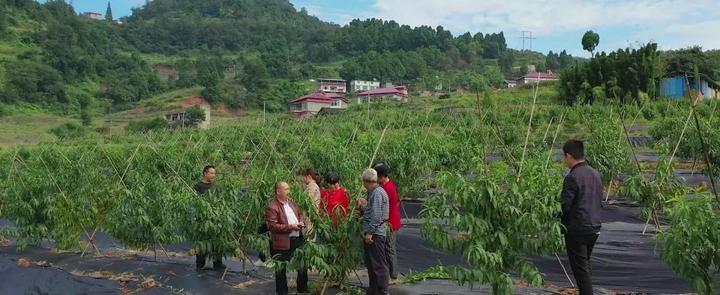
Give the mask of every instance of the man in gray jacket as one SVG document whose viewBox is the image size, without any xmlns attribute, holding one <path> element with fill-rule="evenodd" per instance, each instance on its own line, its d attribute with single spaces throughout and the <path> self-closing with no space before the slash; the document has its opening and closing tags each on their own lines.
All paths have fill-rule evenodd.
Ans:
<svg viewBox="0 0 720 295">
<path fill-rule="evenodd" d="M 368 198 L 358 200 L 363 213 L 364 253 L 365 266 L 367 267 L 369 278 L 369 288 L 366 294 L 370 295 L 381 294 L 389 294 L 389 271 L 386 256 L 386 249 L 387 221 L 389 217 L 389 199 L 387 194 L 384 190 L 378 183 L 378 175 L 375 169 L 366 169 L 362 175 L 363 184 L 367 192 Z"/>
<path fill-rule="evenodd" d="M 584 144 L 580 141 L 570 140 L 563 146 L 564 160 L 567 167 L 571 169 L 569 174 L 565 177 L 562 192 L 562 224 L 566 227 L 565 238 L 568 257 L 576 280 L 580 295 L 593 295 L 590 258 L 601 229 L 601 201 L 603 189 L 601 175 L 586 163 L 585 158 Z"/>
</svg>

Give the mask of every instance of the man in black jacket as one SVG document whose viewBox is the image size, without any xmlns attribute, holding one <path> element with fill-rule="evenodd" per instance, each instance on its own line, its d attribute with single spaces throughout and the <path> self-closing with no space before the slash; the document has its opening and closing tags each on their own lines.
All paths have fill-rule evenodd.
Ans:
<svg viewBox="0 0 720 295">
<path fill-rule="evenodd" d="M 599 236 L 601 225 L 601 201 L 603 189 L 601 175 L 585 162 L 584 144 L 580 141 L 570 140 L 563 145 L 564 160 L 567 167 L 571 169 L 569 174 L 565 177 L 562 192 L 562 224 L 566 227 L 565 239 L 568 256 L 577 285 L 581 295 L 589 295 L 593 294 L 590 259 L 593 248 Z"/>
<path fill-rule="evenodd" d="M 217 193 L 217 189 L 215 183 L 215 179 L 217 174 L 215 166 L 210 165 L 203 167 L 203 176 L 201 180 L 195 185 L 195 190 L 199 196 L 215 196 Z M 205 267 L 207 255 L 196 254 L 196 271 L 203 271 Z M 222 262 L 223 256 L 215 254 L 213 258 L 213 268 L 217 270 L 225 269 L 227 267 Z"/>
</svg>

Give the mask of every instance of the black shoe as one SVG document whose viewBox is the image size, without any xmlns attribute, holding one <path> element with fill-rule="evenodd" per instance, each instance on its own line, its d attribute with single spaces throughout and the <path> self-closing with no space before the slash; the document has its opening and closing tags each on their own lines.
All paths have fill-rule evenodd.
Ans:
<svg viewBox="0 0 720 295">
<path fill-rule="evenodd" d="M 217 264 L 215 264 L 213 265 L 213 269 L 218 270 L 223 270 L 227 268 L 227 266 L 221 263 Z"/>
</svg>

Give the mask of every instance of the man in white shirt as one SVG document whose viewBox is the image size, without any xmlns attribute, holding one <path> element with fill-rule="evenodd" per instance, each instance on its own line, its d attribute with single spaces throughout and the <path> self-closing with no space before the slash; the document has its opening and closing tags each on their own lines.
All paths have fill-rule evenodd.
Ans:
<svg viewBox="0 0 720 295">
<path fill-rule="evenodd" d="M 289 194 L 290 188 L 286 182 L 278 182 L 275 187 L 275 197 L 268 205 L 265 210 L 265 217 L 268 228 L 271 233 L 272 241 L 271 254 L 276 260 L 283 261 L 290 261 L 296 249 L 302 247 L 304 240 L 304 232 L 306 221 L 306 217 L 304 213 L 290 197 Z M 286 270 L 283 266 L 277 266 L 275 276 L 277 294 L 288 294 Z M 297 290 L 300 293 L 308 293 L 308 280 L 307 269 L 298 269 Z"/>
</svg>

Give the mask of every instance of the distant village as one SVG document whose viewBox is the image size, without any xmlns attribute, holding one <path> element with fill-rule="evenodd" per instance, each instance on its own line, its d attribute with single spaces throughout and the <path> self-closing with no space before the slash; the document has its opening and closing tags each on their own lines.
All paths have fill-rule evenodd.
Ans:
<svg viewBox="0 0 720 295">
<path fill-rule="evenodd" d="M 358 80 L 348 81 L 337 78 L 321 78 L 313 80 L 316 86 L 313 92 L 289 101 L 289 111 L 295 118 L 306 118 L 315 116 L 339 113 L 348 108 L 349 104 L 361 104 L 379 101 L 407 102 L 409 98 L 409 85 L 396 85 L 389 83 L 383 85 L 378 81 L 370 81 Z M 681 99 L 689 94 L 696 93 L 705 99 L 720 98 L 720 87 L 701 78 L 699 82 L 690 77 L 677 74 L 663 79 L 660 86 L 660 96 L 675 99 Z M 504 88 L 513 88 L 545 82 L 560 81 L 560 74 L 551 71 L 541 72 L 536 71 L 534 65 L 528 65 L 528 73 L 518 78 L 504 81 Z M 177 72 L 173 66 L 157 64 L 155 68 L 161 80 L 177 79 Z M 186 110 L 178 110 L 163 116 L 170 124 L 182 124 L 185 120 Z M 185 107 L 200 106 L 206 113 L 206 118 L 199 127 L 204 128 L 209 127 L 210 109 L 208 102 L 203 99 L 194 104 Z M 82 15 L 88 19 L 103 20 L 103 15 L 96 12 L 87 12 Z M 441 94 L 428 91 L 422 91 L 419 96 L 436 96 Z M 463 93 L 467 91 L 461 87 L 450 89 L 451 92 Z M 442 90 L 442 86 L 438 86 L 438 90 Z"/>
</svg>

